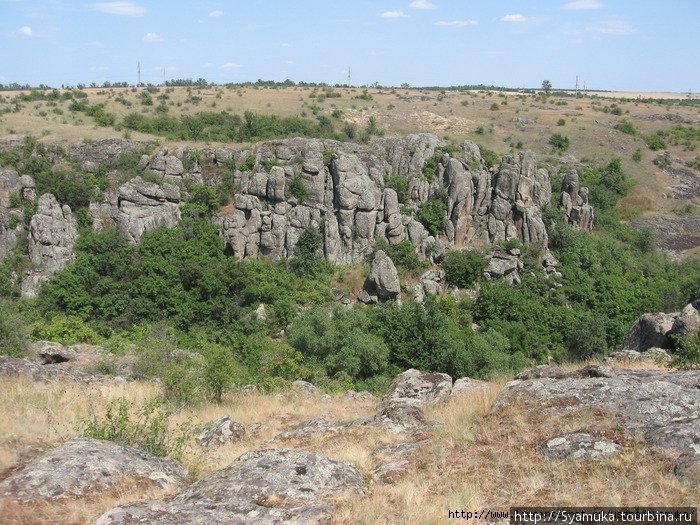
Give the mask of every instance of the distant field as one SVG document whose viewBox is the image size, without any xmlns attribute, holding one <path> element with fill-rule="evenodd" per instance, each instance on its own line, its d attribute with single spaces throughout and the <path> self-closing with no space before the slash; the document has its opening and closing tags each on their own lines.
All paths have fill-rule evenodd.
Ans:
<svg viewBox="0 0 700 525">
<path fill-rule="evenodd" d="M 122 137 L 153 140 L 154 136 L 123 129 L 119 125 L 130 112 L 154 118 L 158 113 L 176 117 L 204 112 L 225 112 L 242 115 L 245 111 L 282 116 L 300 116 L 314 121 L 321 116 L 329 117 L 337 131 L 352 123 L 361 130 L 372 118 L 385 134 L 429 132 L 454 142 L 472 140 L 500 154 L 513 153 L 522 149 L 532 149 L 542 163 L 558 164 L 563 154 L 591 164 L 605 164 L 614 156 L 622 158 L 624 168 L 637 184 L 620 204 L 623 218 L 628 219 L 660 214 L 699 214 L 700 184 L 688 191 L 678 191 L 686 183 L 677 170 L 684 170 L 697 179 L 700 166 L 700 152 L 696 130 L 700 127 L 700 104 L 689 104 L 684 93 L 595 92 L 580 98 L 486 91 L 465 91 L 375 88 L 348 88 L 207 86 L 203 87 L 153 87 L 147 97 L 145 88 L 97 88 L 84 90 L 88 104 L 103 104 L 105 111 L 115 116 L 116 127 L 100 127 L 84 112 L 70 111 L 71 100 L 21 102 L 18 97 L 23 92 L 0 92 L 0 139 L 29 134 L 49 142 Z M 678 125 L 691 129 L 689 136 L 667 141 L 659 151 L 652 151 L 644 139 L 657 132 L 665 133 Z M 554 151 L 548 141 L 555 132 L 569 137 L 570 147 L 562 154 Z M 661 151 L 668 151 L 670 166 L 653 162 Z M 163 136 L 157 138 L 163 143 L 180 145 L 184 142 Z M 651 103 L 640 99 L 655 99 Z"/>
</svg>

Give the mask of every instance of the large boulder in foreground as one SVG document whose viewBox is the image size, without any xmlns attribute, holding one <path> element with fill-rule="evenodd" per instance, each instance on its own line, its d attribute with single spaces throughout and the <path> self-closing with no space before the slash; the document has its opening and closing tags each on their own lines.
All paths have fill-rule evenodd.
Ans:
<svg viewBox="0 0 700 525">
<path fill-rule="evenodd" d="M 700 300 L 695 300 L 684 307 L 680 312 L 670 313 L 648 313 L 641 316 L 634 324 L 624 339 L 624 350 L 633 350 L 639 352 L 643 352 L 651 348 L 673 348 L 673 337 L 681 337 L 692 336 L 700 331 Z"/>
<path fill-rule="evenodd" d="M 590 366 L 559 377 L 544 377 L 512 381 L 505 386 L 494 403 L 493 411 L 509 407 L 540 414 L 545 410 L 549 413 L 562 414 L 583 410 L 603 410 L 610 413 L 625 429 L 646 439 L 649 443 L 680 452 L 695 452 L 700 446 L 700 371 L 665 371 L 613 369 L 601 366 Z"/>
<path fill-rule="evenodd" d="M 366 484 L 360 472 L 355 468 L 311 452 L 282 449 L 278 450 L 259 450 L 246 453 L 229 466 L 202 479 L 169 501 L 139 501 L 119 506 L 107 512 L 97 520 L 96 525 L 128 525 L 140 523 L 177 524 L 241 524 L 324 523 L 330 520 L 333 509 L 329 501 L 364 495 L 366 490 Z"/>
<path fill-rule="evenodd" d="M 11 467 L 11 472 L 0 481 L 0 496 L 22 501 L 51 500 L 94 495 L 99 492 L 115 487 L 124 482 L 145 483 L 165 489 L 174 489 L 182 485 L 187 475 L 187 470 L 176 462 L 170 459 L 153 457 L 135 448 L 107 441 L 84 438 L 77 438 L 66 442 L 36 458 L 18 466 Z"/>
</svg>

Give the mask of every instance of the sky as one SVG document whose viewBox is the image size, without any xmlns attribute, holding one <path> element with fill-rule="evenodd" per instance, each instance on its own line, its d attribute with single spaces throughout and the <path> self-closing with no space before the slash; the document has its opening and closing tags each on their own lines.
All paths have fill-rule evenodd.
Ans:
<svg viewBox="0 0 700 525">
<path fill-rule="evenodd" d="M 132 1 L 0 0 L 0 83 L 43 84 L 54 86 L 112 82 L 137 83 L 139 62 L 142 82 L 163 83 L 163 79 L 202 78 L 218 83 L 266 80 L 344 84 L 350 71 L 352 85 L 442 86 L 480 84 L 514 87 L 539 87 L 546 78 L 556 88 L 573 88 L 576 80 L 589 89 L 692 92 L 700 91 L 700 0 L 217 0 L 138 0 Z"/>
</svg>

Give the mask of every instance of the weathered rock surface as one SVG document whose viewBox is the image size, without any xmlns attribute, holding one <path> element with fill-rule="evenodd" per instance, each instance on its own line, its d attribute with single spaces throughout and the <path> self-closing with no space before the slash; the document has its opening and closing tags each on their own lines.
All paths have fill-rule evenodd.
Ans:
<svg viewBox="0 0 700 525">
<path fill-rule="evenodd" d="M 400 294 L 400 283 L 397 269 L 389 256 L 383 250 L 378 250 L 375 254 L 371 267 L 366 286 L 370 294 L 375 294 L 379 300 L 383 301 L 397 298 Z"/>
<path fill-rule="evenodd" d="M 671 336 L 690 336 L 700 331 L 700 299 L 685 305 L 681 312 L 669 313 L 658 312 L 645 314 L 640 317 L 625 336 L 623 350 L 631 350 L 639 352 L 643 352 L 651 348 L 667 349 L 672 347 Z"/>
<path fill-rule="evenodd" d="M 61 206 L 52 194 L 44 194 L 39 198 L 37 212 L 32 218 L 30 222 L 28 238 L 28 254 L 34 270 L 22 281 L 22 296 L 27 297 L 36 297 L 41 283 L 54 273 L 66 267 L 75 257 L 74 247 L 78 237 L 77 222 L 71 211 L 70 207 L 66 205 Z"/>
<path fill-rule="evenodd" d="M 89 374 L 74 370 L 65 366 L 65 363 L 49 364 L 41 364 L 23 359 L 5 356 L 0 356 L 0 377 L 5 376 L 27 376 L 38 382 L 52 383 L 61 380 L 67 380 L 88 383 L 105 383 L 114 382 L 121 383 L 125 381 L 124 378 L 101 375 Z"/>
<path fill-rule="evenodd" d="M 229 416 L 225 416 L 211 423 L 208 429 L 201 434 L 198 438 L 200 445 L 204 447 L 217 446 L 221 445 L 229 441 L 235 441 L 244 437 L 246 433 L 245 427 L 239 423 L 231 420 Z"/>
<path fill-rule="evenodd" d="M 167 183 L 160 185 L 144 181 L 140 177 L 136 177 L 125 184 L 119 187 L 118 194 L 116 224 L 120 232 L 133 242 L 139 242 L 143 233 L 161 227 L 173 228 L 179 224 L 180 216 L 179 204 L 180 198 L 180 191 L 178 187 Z"/>
<path fill-rule="evenodd" d="M 455 380 L 451 392 L 451 396 L 460 396 L 469 395 L 478 391 L 483 391 L 490 388 L 491 384 L 485 381 L 468 378 L 462 378 Z"/>
<path fill-rule="evenodd" d="M 332 515 L 332 507 L 329 501 L 365 495 L 366 484 L 359 471 L 353 467 L 310 452 L 281 449 L 283 450 L 260 450 L 246 453 L 228 467 L 209 475 L 168 501 L 139 501 L 117 507 L 107 512 L 97 520 L 96 525 L 124 525 L 140 523 L 178 524 L 243 524 L 322 523 L 328 521 Z"/>
<path fill-rule="evenodd" d="M 521 282 L 520 273 L 524 266 L 520 258 L 520 250 L 512 249 L 508 253 L 496 250 L 490 253 L 487 258 L 487 263 L 485 268 L 483 274 L 486 279 L 503 279 L 512 284 Z"/>
<path fill-rule="evenodd" d="M 320 389 L 311 383 L 301 380 L 296 380 L 292 382 L 292 389 L 298 392 L 302 393 L 315 395 L 321 393 Z"/>
<path fill-rule="evenodd" d="M 671 358 L 668 352 L 664 349 L 653 347 L 643 352 L 639 352 L 632 350 L 624 350 L 613 353 L 604 359 L 606 363 L 642 362 L 655 363 L 661 363 L 668 362 Z"/>
<path fill-rule="evenodd" d="M 405 401 L 413 404 L 419 406 L 436 403 L 448 398 L 452 389 L 452 380 L 449 375 L 442 373 L 427 373 L 414 369 L 409 369 L 395 377 L 383 399 L 385 401 Z"/>
<path fill-rule="evenodd" d="M 409 461 L 405 460 L 399 460 L 381 465 L 372 472 L 372 477 L 375 482 L 383 484 L 391 484 L 395 483 L 407 475 L 410 467 Z"/>
<path fill-rule="evenodd" d="M 539 448 L 540 454 L 550 459 L 579 460 L 583 459 L 602 460 L 618 454 L 623 450 L 621 446 L 609 440 L 602 438 L 598 438 L 586 433 L 573 433 L 571 434 L 565 434 L 551 438 Z"/>
<path fill-rule="evenodd" d="M 130 480 L 136 483 L 148 483 L 166 489 L 173 489 L 182 485 L 187 474 L 186 469 L 173 460 L 153 457 L 137 449 L 107 441 L 83 438 L 78 438 L 66 442 L 38 457 L 16 467 L 12 467 L 12 472 L 0 482 L 0 495 L 22 501 L 50 500 L 91 495 Z"/>
<path fill-rule="evenodd" d="M 568 223 L 577 228 L 585 230 L 592 230 L 593 226 L 594 214 L 593 209 L 588 202 L 588 198 L 589 192 L 588 188 L 580 186 L 578 174 L 574 169 L 564 175 L 562 183 L 562 192 L 560 198 L 560 205 L 563 209 Z"/>
<path fill-rule="evenodd" d="M 544 377 L 512 381 L 505 386 L 493 405 L 493 410 L 515 405 L 523 410 L 538 411 L 546 410 L 551 413 L 566 413 L 578 410 L 593 409 L 602 409 L 612 413 L 627 430 L 640 435 L 653 444 L 682 452 L 689 451 L 700 443 L 700 371 L 661 371 L 612 369 L 605 367 L 591 366 L 556 377 Z"/>
</svg>

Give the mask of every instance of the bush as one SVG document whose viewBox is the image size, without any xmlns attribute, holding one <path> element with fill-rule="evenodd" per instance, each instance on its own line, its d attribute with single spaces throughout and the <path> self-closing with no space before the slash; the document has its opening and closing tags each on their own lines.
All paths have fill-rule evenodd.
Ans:
<svg viewBox="0 0 700 525">
<path fill-rule="evenodd" d="M 605 326 L 604 321 L 586 316 L 580 318 L 577 324 L 569 333 L 567 337 L 567 349 L 569 357 L 574 360 L 586 360 L 595 357 L 600 357 L 606 355 L 608 350 Z"/>
<path fill-rule="evenodd" d="M 566 124 L 566 120 L 562 118 L 560 118 L 559 120 L 558 118 L 557 125 L 560 126 L 564 126 Z"/>
<path fill-rule="evenodd" d="M 494 168 L 499 166 L 501 162 L 501 157 L 495 152 L 489 149 L 480 146 L 480 150 L 481 156 L 487 168 Z"/>
<path fill-rule="evenodd" d="M 439 154 L 435 154 L 426 160 L 422 168 L 422 173 L 425 178 L 428 182 L 432 182 L 435 178 L 439 161 L 441 157 Z"/>
<path fill-rule="evenodd" d="M 637 133 L 636 129 L 632 123 L 628 121 L 624 120 L 623 121 L 615 125 L 615 129 L 619 131 L 633 136 Z"/>
<path fill-rule="evenodd" d="M 696 370 L 700 369 L 700 334 L 697 333 L 692 336 L 681 337 L 674 339 L 674 349 L 672 361 L 670 363 L 672 367 L 687 370 Z"/>
<path fill-rule="evenodd" d="M 481 276 L 486 264 L 486 260 L 482 254 L 476 251 L 450 251 L 444 258 L 442 262 L 442 266 L 445 271 L 447 282 L 451 285 L 462 288 L 470 288 Z"/>
<path fill-rule="evenodd" d="M 295 246 L 294 256 L 290 259 L 289 264 L 291 270 L 298 275 L 314 275 L 321 272 L 325 269 L 325 261 L 322 257 L 323 238 L 319 230 L 310 225 L 301 234 Z"/>
<path fill-rule="evenodd" d="M 191 437 L 191 433 L 186 426 L 180 426 L 171 431 L 170 424 L 172 413 L 165 408 L 161 400 L 156 398 L 148 402 L 140 411 L 125 398 L 116 398 L 109 403 L 102 418 L 93 413 L 91 418 L 81 422 L 78 429 L 84 437 L 110 441 L 138 448 L 149 454 L 159 457 L 169 456 L 176 459 L 180 458 L 184 447 Z"/>
<path fill-rule="evenodd" d="M 565 151 L 569 148 L 570 142 L 568 137 L 555 132 L 549 139 L 548 143 L 561 153 Z"/>
<path fill-rule="evenodd" d="M 64 345 L 69 345 L 81 343 L 94 344 L 100 343 L 101 339 L 97 332 L 80 317 L 73 315 L 56 315 L 47 323 L 41 323 L 35 324 L 32 330 L 32 335 L 35 339 L 42 340 L 46 340 L 58 342 Z"/>
<path fill-rule="evenodd" d="M 416 215 L 417 220 L 422 223 L 432 236 L 437 236 L 441 234 L 443 230 L 447 211 L 447 207 L 445 203 L 442 199 L 431 197 L 429 200 L 421 204 Z"/>
<path fill-rule="evenodd" d="M 664 136 L 662 132 L 657 132 L 655 133 L 644 137 L 644 139 L 650 149 L 655 151 L 660 150 L 666 148 L 666 143 L 664 139 Z"/>
<path fill-rule="evenodd" d="M 0 355 L 7 355 L 13 357 L 23 357 L 26 352 L 28 339 L 24 322 L 16 312 L 15 305 L 0 300 Z"/>
<path fill-rule="evenodd" d="M 414 272 L 427 266 L 427 262 L 420 259 L 415 250 L 415 246 L 409 241 L 404 241 L 395 245 L 391 245 L 383 239 L 375 242 L 374 251 L 382 250 L 392 259 L 397 268 L 401 268 L 409 272 Z"/>
<path fill-rule="evenodd" d="M 300 203 L 304 203 L 308 197 L 308 190 L 304 181 L 301 175 L 295 175 L 290 185 L 290 194 L 297 199 Z"/>
<path fill-rule="evenodd" d="M 394 190 L 397 194 L 399 202 L 400 203 L 404 204 L 408 202 L 410 198 L 409 191 L 409 181 L 407 178 L 397 175 L 390 175 L 385 178 L 385 186 Z"/>
</svg>

